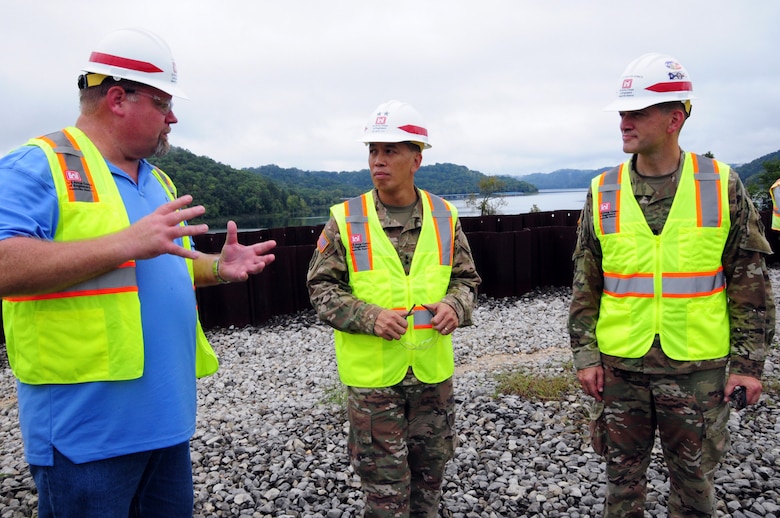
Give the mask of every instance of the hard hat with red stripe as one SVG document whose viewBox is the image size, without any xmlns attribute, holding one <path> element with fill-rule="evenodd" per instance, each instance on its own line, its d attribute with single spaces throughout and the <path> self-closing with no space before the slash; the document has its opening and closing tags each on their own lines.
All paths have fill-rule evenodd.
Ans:
<svg viewBox="0 0 780 518">
<path fill-rule="evenodd" d="M 621 77 L 616 99 L 604 109 L 610 111 L 635 111 L 654 105 L 667 102 L 680 101 L 685 105 L 687 111 L 690 112 L 690 100 L 694 99 L 692 83 L 686 69 L 673 57 L 658 53 L 647 53 L 632 61 L 626 68 Z"/>
<path fill-rule="evenodd" d="M 407 103 L 395 100 L 391 100 L 379 105 L 370 115 L 368 121 L 364 127 L 362 137 L 358 140 L 367 144 L 373 142 L 412 142 L 416 144 L 422 149 L 430 148 L 427 126 L 418 112 L 412 106 Z"/>
<path fill-rule="evenodd" d="M 111 32 L 103 38 L 92 53 L 83 69 L 86 73 L 79 78 L 79 88 L 85 88 L 101 84 L 106 77 L 112 77 L 117 80 L 124 79 L 151 86 L 176 97 L 187 99 L 187 97 L 179 87 L 176 66 L 170 48 L 159 36 L 147 30 L 132 28 L 126 28 Z"/>
</svg>

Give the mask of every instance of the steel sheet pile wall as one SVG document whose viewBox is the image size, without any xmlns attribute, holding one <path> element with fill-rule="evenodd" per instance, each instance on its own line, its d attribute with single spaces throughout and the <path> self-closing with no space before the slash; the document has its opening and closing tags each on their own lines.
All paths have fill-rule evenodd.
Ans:
<svg viewBox="0 0 780 518">
<path fill-rule="evenodd" d="M 558 211 L 510 216 L 463 217 L 461 223 L 471 245 L 477 268 L 484 281 L 479 292 L 492 297 L 503 297 L 521 295 L 541 286 L 567 286 L 572 283 L 571 257 L 575 242 L 578 211 Z M 251 279 L 248 283 L 198 289 L 199 310 L 204 328 L 255 325 L 261 325 L 272 317 L 310 309 L 305 282 L 306 271 L 322 225 L 307 227 L 291 227 L 239 234 L 239 240 L 245 244 L 271 239 L 277 240 L 276 260 L 264 273 Z M 195 238 L 198 249 L 207 252 L 218 252 L 224 241 L 224 234 L 211 234 Z"/>
<path fill-rule="evenodd" d="M 461 223 L 470 243 L 478 271 L 484 280 L 479 293 L 492 297 L 520 296 L 538 287 L 553 286 L 559 287 L 570 286 L 572 281 L 572 254 L 576 241 L 576 228 L 580 211 L 555 211 L 512 215 L 461 217 Z M 305 227 L 291 227 L 239 233 L 239 241 L 245 245 L 271 239 L 277 240 L 276 260 L 264 273 L 244 283 L 197 289 L 197 295 L 203 328 L 260 325 L 275 316 L 290 314 L 310 308 L 305 282 L 306 271 L 322 226 Z M 218 252 L 224 243 L 225 233 L 198 236 L 195 240 L 197 248 L 205 252 Z M 761 212 L 768 239 L 774 250 L 780 250 L 780 233 L 770 230 L 771 211 Z M 769 257 L 768 262 L 774 264 L 780 261 L 779 253 Z M 5 341 L 0 326 L 0 341 Z"/>
</svg>

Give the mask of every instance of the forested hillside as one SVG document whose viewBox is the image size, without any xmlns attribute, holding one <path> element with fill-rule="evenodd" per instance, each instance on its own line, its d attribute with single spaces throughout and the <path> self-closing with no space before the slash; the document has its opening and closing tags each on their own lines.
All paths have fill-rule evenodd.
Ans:
<svg viewBox="0 0 780 518">
<path fill-rule="evenodd" d="M 520 176 L 518 178 L 535 186 L 539 189 L 567 189 L 588 188 L 592 178 L 615 165 L 589 170 L 562 169 L 547 173 L 537 173 Z M 737 165 L 731 164 L 744 182 L 749 178 L 764 171 L 764 163 L 773 160 L 780 160 L 780 150 L 756 159 L 746 164 Z"/>
</svg>

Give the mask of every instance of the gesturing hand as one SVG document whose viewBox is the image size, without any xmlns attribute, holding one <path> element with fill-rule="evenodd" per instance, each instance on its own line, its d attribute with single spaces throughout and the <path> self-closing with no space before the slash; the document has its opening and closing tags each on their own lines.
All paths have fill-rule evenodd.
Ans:
<svg viewBox="0 0 780 518">
<path fill-rule="evenodd" d="M 272 240 L 257 243 L 247 246 L 239 244 L 237 236 L 237 225 L 232 221 L 227 222 L 227 237 L 220 254 L 219 272 L 221 277 L 227 281 L 238 282 L 247 280 L 250 275 L 262 272 L 264 268 L 275 260 L 275 255 L 267 253 L 276 246 L 276 242 Z"/>
<path fill-rule="evenodd" d="M 152 213 L 139 220 L 127 229 L 124 244 L 130 247 L 134 247 L 131 256 L 135 259 L 147 259 L 166 254 L 171 254 L 195 260 L 200 254 L 194 250 L 189 250 L 177 244 L 174 240 L 185 236 L 192 236 L 204 234 L 208 231 L 208 225 L 203 224 L 195 225 L 181 225 L 182 222 L 205 214 L 205 209 L 202 205 L 187 207 L 193 200 L 192 195 L 184 195 L 160 206 Z"/>
</svg>

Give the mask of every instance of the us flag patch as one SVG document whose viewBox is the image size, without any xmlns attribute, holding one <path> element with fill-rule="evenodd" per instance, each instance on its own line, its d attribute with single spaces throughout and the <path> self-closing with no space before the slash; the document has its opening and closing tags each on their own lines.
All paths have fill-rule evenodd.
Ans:
<svg viewBox="0 0 780 518">
<path fill-rule="evenodd" d="M 324 229 L 320 235 L 317 241 L 317 247 L 318 251 L 322 254 L 327 250 L 330 245 L 330 242 L 325 234 Z"/>
</svg>

